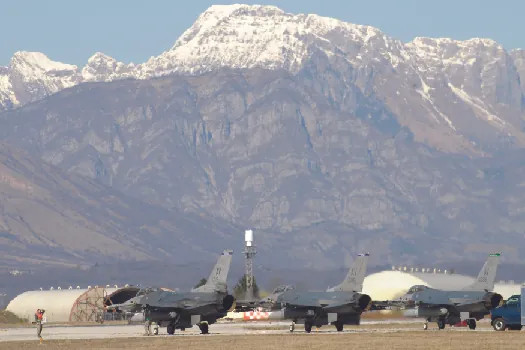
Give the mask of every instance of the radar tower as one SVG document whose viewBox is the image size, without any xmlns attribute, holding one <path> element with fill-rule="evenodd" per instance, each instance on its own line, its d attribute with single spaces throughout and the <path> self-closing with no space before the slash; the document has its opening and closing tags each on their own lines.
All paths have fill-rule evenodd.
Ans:
<svg viewBox="0 0 525 350">
<path fill-rule="evenodd" d="M 253 288 L 253 266 L 252 262 L 253 258 L 256 254 L 256 249 L 253 240 L 253 230 L 245 230 L 245 245 L 243 253 L 245 257 L 245 269 L 246 291 L 246 299 L 251 301 L 254 297 Z"/>
</svg>

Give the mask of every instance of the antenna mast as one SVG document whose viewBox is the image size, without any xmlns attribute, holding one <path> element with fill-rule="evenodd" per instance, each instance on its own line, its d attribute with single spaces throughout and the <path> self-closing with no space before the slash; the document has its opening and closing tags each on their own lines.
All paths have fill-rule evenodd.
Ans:
<svg viewBox="0 0 525 350">
<path fill-rule="evenodd" d="M 251 300 L 254 298 L 253 289 L 253 266 L 252 262 L 253 258 L 256 254 L 256 250 L 255 246 L 253 242 L 253 230 L 245 230 L 245 246 L 243 251 L 245 258 L 245 269 L 246 291 L 247 294 L 246 297 L 247 300 Z"/>
</svg>

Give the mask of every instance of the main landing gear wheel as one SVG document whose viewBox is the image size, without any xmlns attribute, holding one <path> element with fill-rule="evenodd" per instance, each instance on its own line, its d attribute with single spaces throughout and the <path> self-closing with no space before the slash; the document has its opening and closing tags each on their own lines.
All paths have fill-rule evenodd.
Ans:
<svg viewBox="0 0 525 350">
<path fill-rule="evenodd" d="M 306 333 L 310 333 L 312 328 L 312 323 L 309 322 L 305 322 L 304 327 Z"/>
<path fill-rule="evenodd" d="M 342 332 L 343 330 L 343 323 L 339 322 L 335 322 L 334 324 L 336 328 L 337 332 Z"/>
<path fill-rule="evenodd" d="M 200 325 L 199 323 L 199 328 L 201 332 L 201 334 L 208 334 L 209 330 L 208 324 L 206 323 L 201 323 Z"/>
<path fill-rule="evenodd" d="M 424 323 L 423 328 L 423 330 L 427 330 L 428 328 L 428 323 Z"/>
<path fill-rule="evenodd" d="M 445 328 L 445 321 L 444 319 L 440 319 L 437 321 L 438 329 L 440 329 L 441 330 Z"/>
<path fill-rule="evenodd" d="M 469 328 L 469 329 L 474 330 L 476 329 L 476 320 L 474 319 L 467 319 L 466 322 Z"/>
<path fill-rule="evenodd" d="M 295 322 L 291 322 L 293 323 L 290 325 L 289 331 L 292 333 L 294 331 L 295 327 Z"/>
<path fill-rule="evenodd" d="M 173 335 L 175 332 L 175 325 L 171 324 L 170 323 L 167 327 L 167 332 L 169 335 Z"/>
<path fill-rule="evenodd" d="M 153 329 L 153 333 L 154 335 L 158 335 L 159 333 L 159 327 L 157 326 L 156 325 Z"/>
</svg>

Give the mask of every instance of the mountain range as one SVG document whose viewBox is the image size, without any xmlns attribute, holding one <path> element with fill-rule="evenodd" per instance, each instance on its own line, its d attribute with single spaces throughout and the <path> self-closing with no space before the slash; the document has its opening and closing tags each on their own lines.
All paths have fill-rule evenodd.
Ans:
<svg viewBox="0 0 525 350">
<path fill-rule="evenodd" d="M 183 251 L 193 255 L 223 248 L 225 238 L 242 237 L 242 228 L 255 228 L 257 242 L 274 264 L 295 264 L 299 266 L 339 266 L 350 261 L 355 253 L 368 249 L 377 263 L 403 263 L 481 259 L 496 249 L 509 261 L 519 261 L 524 256 L 520 242 L 524 234 L 524 133 L 525 50 L 508 51 L 491 39 L 462 40 L 419 38 L 405 44 L 373 27 L 357 25 L 315 15 L 290 14 L 272 6 L 225 5 L 209 7 L 170 49 L 142 64 L 124 64 L 97 52 L 83 68 L 52 61 L 42 53 L 16 52 L 9 66 L 0 68 L 0 139 L 65 177 L 64 183 L 80 180 L 94 207 L 105 208 L 103 193 L 113 193 L 125 203 L 136 200 L 149 209 L 118 207 L 120 224 L 131 232 L 140 223 L 153 219 L 154 224 L 132 234 L 141 248 L 118 244 L 125 238 L 114 238 L 107 249 L 93 247 L 95 255 L 125 259 L 136 257 L 161 258 Z M 65 244 L 75 233 L 73 228 L 59 230 L 53 244 L 44 240 L 41 246 L 77 253 L 91 236 L 109 240 L 118 230 L 102 226 L 79 237 L 75 247 Z M 7 230 L 4 249 L 32 247 L 33 241 Z M 189 229 L 177 225 L 191 215 L 201 218 Z M 108 213 L 100 211 L 94 221 L 106 223 Z M 150 241 L 161 225 L 163 239 Z M 173 236 L 169 252 L 163 244 Z M 72 199 L 51 206 L 67 206 Z M 85 214 L 96 209 L 76 209 Z M 33 212 L 20 209 L 27 218 Z M 60 193 L 72 192 L 64 186 Z M 174 226 L 163 226 L 165 220 Z"/>
</svg>

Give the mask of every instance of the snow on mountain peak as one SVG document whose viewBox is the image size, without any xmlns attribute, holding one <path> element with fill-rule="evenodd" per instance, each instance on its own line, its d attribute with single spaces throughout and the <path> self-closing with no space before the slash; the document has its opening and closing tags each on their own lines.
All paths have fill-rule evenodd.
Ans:
<svg viewBox="0 0 525 350">
<path fill-rule="evenodd" d="M 195 73 L 206 71 L 221 67 L 240 68 L 263 67 L 269 69 L 283 68 L 292 71 L 297 71 L 311 52 L 311 49 L 320 49 L 330 56 L 340 51 L 339 43 L 344 46 L 344 38 L 357 42 L 360 46 L 367 45 L 370 40 L 377 36 L 384 41 L 390 41 L 376 28 L 351 24 L 334 19 L 308 14 L 289 14 L 274 6 L 252 5 L 240 5 L 218 5 L 212 6 L 199 16 L 193 25 L 183 33 L 170 50 L 152 59 L 140 66 L 137 78 L 143 78 L 175 72 Z M 337 42 L 332 44 L 332 39 Z"/>
<path fill-rule="evenodd" d="M 83 81 L 109 81 L 121 78 L 125 78 L 132 77 L 132 69 L 135 67 L 133 63 L 127 64 L 119 62 L 113 58 L 100 52 L 98 52 L 88 59 L 88 63 L 82 70 L 81 74 Z"/>
<path fill-rule="evenodd" d="M 24 68 L 29 69 L 34 73 L 38 74 L 39 73 L 43 74 L 55 72 L 73 72 L 77 70 L 77 66 L 53 61 L 48 58 L 45 54 L 38 52 L 34 52 L 20 51 L 15 53 L 11 61 L 11 67 L 14 64 Z"/>
</svg>

